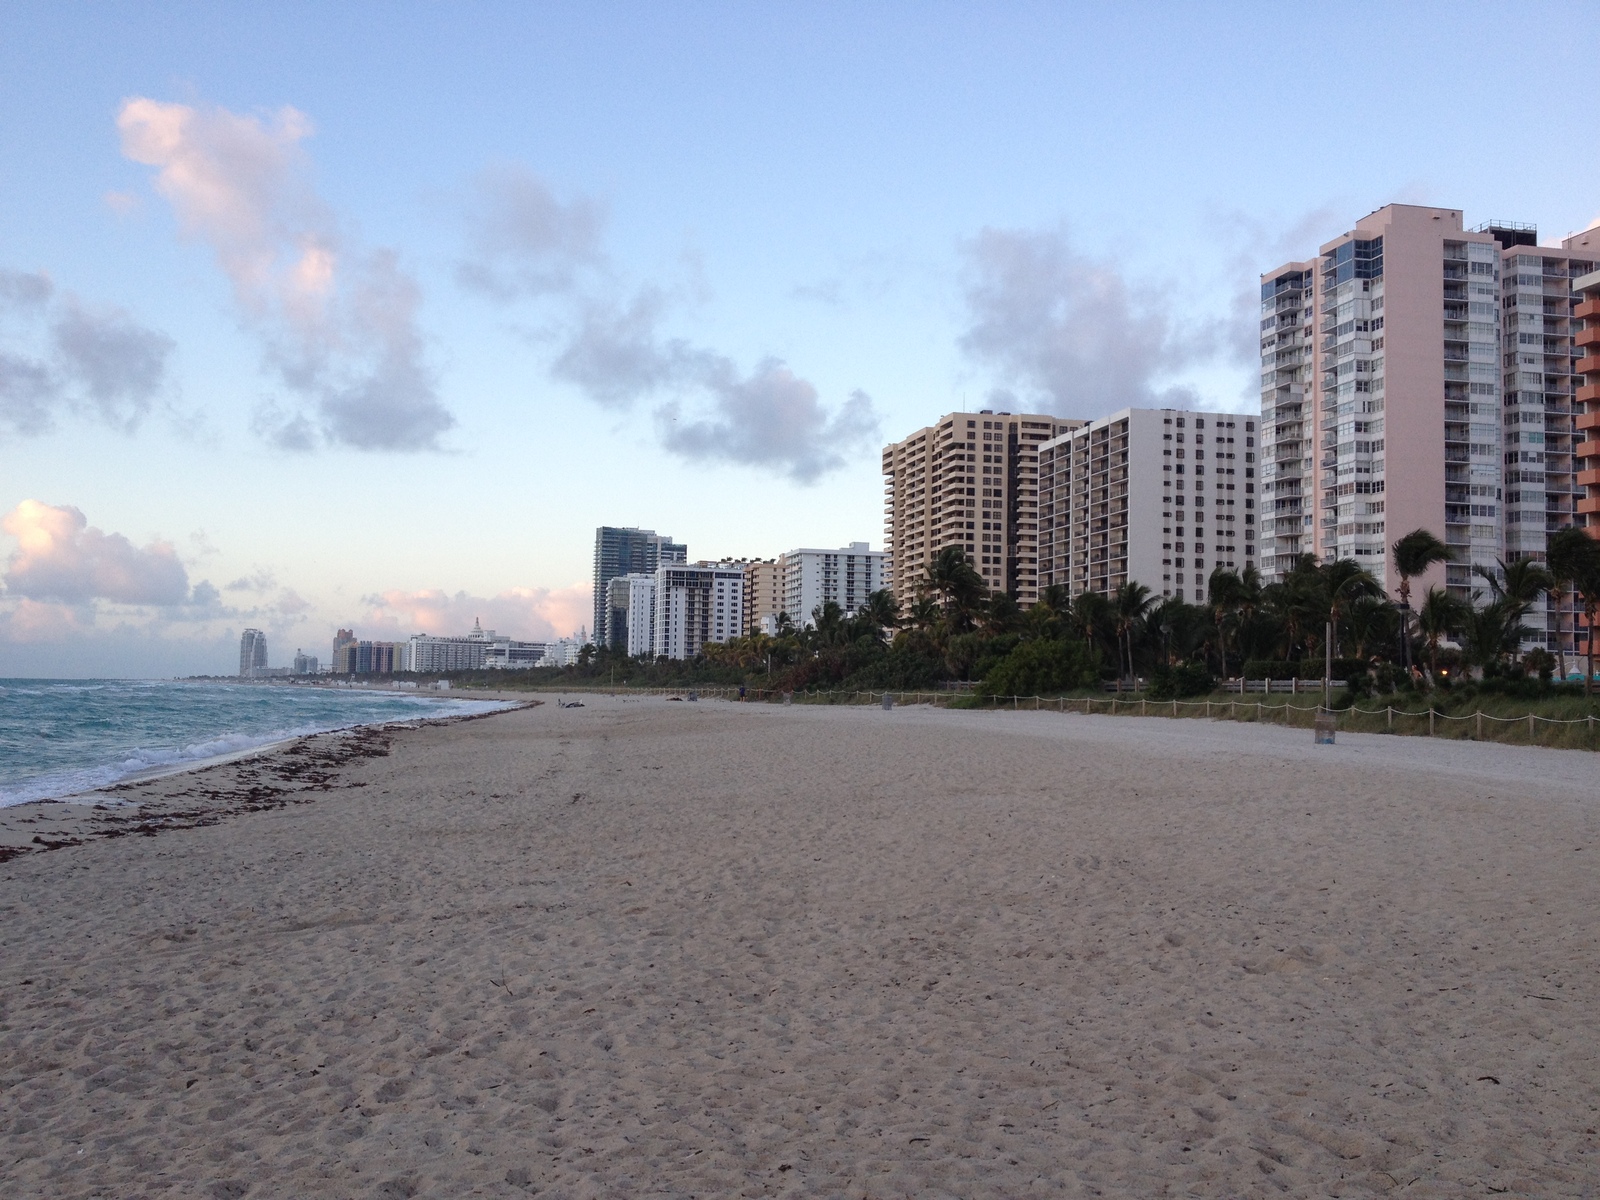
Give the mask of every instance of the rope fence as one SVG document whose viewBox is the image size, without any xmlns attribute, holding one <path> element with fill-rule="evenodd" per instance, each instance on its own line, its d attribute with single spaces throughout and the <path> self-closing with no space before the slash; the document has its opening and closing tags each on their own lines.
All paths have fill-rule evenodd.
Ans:
<svg viewBox="0 0 1600 1200">
<path fill-rule="evenodd" d="M 1156 700 L 1148 698 L 1098 697 L 986 696 L 945 691 L 846 691 L 813 689 L 788 693 L 768 689 L 746 688 L 745 700 L 770 703 L 881 705 L 886 698 L 894 705 L 918 705 L 1025 711 L 1050 711 L 1064 714 L 1219 719 L 1312 728 L 1319 717 L 1332 716 L 1340 728 L 1352 732 L 1368 732 L 1576 746 L 1595 748 L 1600 734 L 1600 720 L 1593 714 L 1574 718 L 1548 717 L 1532 712 L 1519 716 L 1500 716 L 1482 711 L 1457 716 L 1431 708 L 1415 711 L 1397 707 L 1326 709 L 1322 706 L 1244 699 Z M 701 698 L 738 699 L 738 687 L 626 688 L 625 695 L 676 696 L 684 700 Z"/>
<path fill-rule="evenodd" d="M 1319 717 L 1333 716 L 1338 728 L 1351 732 L 1372 732 L 1576 747 L 1597 748 L 1600 720 L 1593 714 L 1572 718 L 1547 717 L 1533 712 L 1518 716 L 1500 716 L 1482 711 L 1457 716 L 1431 708 L 1415 711 L 1396 707 L 1329 709 L 1322 706 L 1244 699 L 1160 700 L 1114 696 L 1102 697 L 980 696 L 966 691 L 849 691 L 814 689 L 792 692 L 746 687 L 743 698 L 751 702 L 862 705 L 917 705 L 1022 711 L 1049 711 L 1064 714 L 1220 719 L 1312 728 Z M 687 688 L 616 688 L 617 694 L 677 698 L 681 700 L 713 699 L 738 700 L 741 690 L 731 685 Z M 603 689 L 570 689 L 574 697 Z"/>
</svg>

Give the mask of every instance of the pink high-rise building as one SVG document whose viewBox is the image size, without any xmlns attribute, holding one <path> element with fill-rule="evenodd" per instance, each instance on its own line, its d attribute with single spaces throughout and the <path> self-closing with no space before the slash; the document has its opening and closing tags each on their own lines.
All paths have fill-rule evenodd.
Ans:
<svg viewBox="0 0 1600 1200">
<path fill-rule="evenodd" d="M 1456 551 L 1456 562 L 1431 572 L 1414 586 L 1445 584 L 1465 598 L 1473 589 L 1472 566 L 1492 567 L 1500 549 L 1501 438 L 1500 434 L 1499 247 L 1492 233 L 1464 230 L 1460 210 L 1391 204 L 1362 219 L 1353 230 L 1323 245 L 1316 260 L 1288 264 L 1262 277 L 1263 428 L 1263 574 L 1280 579 L 1300 555 L 1355 559 L 1392 591 L 1399 585 L 1387 552 L 1390 543 L 1413 528 L 1429 528 Z"/>
</svg>

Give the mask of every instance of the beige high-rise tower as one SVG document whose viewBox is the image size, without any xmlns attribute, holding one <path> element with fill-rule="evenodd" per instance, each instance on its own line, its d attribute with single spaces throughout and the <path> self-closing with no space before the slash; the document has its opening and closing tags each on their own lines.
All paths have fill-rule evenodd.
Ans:
<svg viewBox="0 0 1600 1200">
<path fill-rule="evenodd" d="M 882 467 L 886 482 L 885 543 L 892 566 L 892 588 L 903 610 L 916 600 L 929 564 L 945 546 L 960 547 L 992 590 L 1009 592 L 1025 607 L 1038 597 L 1038 448 L 1043 442 L 1086 423 L 1042 414 L 1017 414 L 987 411 L 951 413 L 883 450 Z"/>
</svg>

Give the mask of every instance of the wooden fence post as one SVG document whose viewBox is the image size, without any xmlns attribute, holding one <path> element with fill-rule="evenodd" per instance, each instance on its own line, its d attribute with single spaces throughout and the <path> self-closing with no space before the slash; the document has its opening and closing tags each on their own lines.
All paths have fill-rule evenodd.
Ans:
<svg viewBox="0 0 1600 1200">
<path fill-rule="evenodd" d="M 1531 711 L 1528 716 L 1528 729 L 1530 742 L 1535 738 L 1535 716 Z"/>
<path fill-rule="evenodd" d="M 1392 731 L 1393 723 L 1393 706 L 1386 706 L 1386 725 L 1389 730 Z"/>
<path fill-rule="evenodd" d="M 1475 735 L 1476 739 L 1481 741 L 1483 730 L 1482 719 L 1483 715 L 1481 710 L 1478 710 L 1475 715 Z"/>
<path fill-rule="evenodd" d="M 1428 712 L 1429 724 L 1429 736 L 1434 736 L 1435 716 L 1435 711 L 1431 704 Z"/>
</svg>

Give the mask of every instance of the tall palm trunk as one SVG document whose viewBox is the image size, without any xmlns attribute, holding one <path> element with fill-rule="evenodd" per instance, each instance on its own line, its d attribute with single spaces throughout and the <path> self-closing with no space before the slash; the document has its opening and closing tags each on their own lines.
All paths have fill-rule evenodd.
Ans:
<svg viewBox="0 0 1600 1200">
<path fill-rule="evenodd" d="M 1564 650 L 1564 592 L 1558 587 L 1553 587 L 1548 595 L 1555 609 L 1557 641 L 1558 679 L 1564 683 L 1567 674 Z"/>
</svg>

